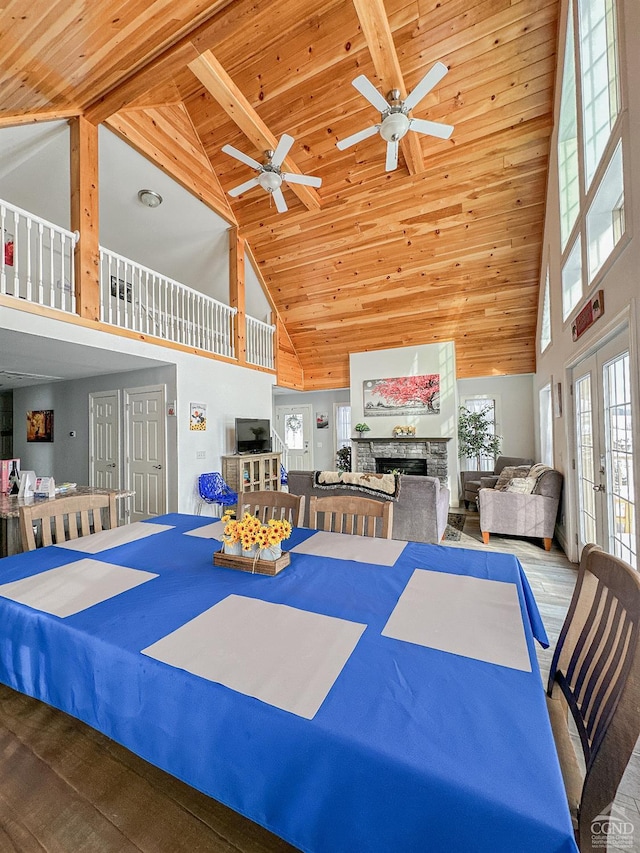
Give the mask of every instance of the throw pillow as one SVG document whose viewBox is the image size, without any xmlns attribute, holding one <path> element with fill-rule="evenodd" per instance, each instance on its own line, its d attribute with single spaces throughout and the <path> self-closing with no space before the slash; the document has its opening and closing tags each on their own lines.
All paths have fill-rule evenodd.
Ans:
<svg viewBox="0 0 640 853">
<path fill-rule="evenodd" d="M 512 479 L 517 478 L 526 477 L 529 472 L 529 465 L 524 466 L 507 466 L 501 471 L 494 489 L 504 491 L 507 485 Z"/>
<path fill-rule="evenodd" d="M 532 494 L 538 479 L 534 477 L 519 477 L 517 478 L 513 478 L 507 485 L 505 491 L 526 494 Z"/>
</svg>

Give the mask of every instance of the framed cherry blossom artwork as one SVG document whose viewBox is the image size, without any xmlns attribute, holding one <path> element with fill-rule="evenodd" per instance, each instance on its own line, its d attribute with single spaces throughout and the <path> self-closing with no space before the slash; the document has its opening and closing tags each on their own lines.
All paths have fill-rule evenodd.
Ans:
<svg viewBox="0 0 640 853">
<path fill-rule="evenodd" d="M 364 418 L 379 416 L 419 416 L 440 413 L 440 374 L 426 374 L 391 378 L 366 380 L 363 383 Z"/>
</svg>

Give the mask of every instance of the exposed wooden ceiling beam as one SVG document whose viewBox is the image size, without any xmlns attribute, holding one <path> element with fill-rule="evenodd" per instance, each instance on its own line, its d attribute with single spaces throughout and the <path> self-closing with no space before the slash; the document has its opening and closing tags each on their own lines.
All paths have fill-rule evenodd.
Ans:
<svg viewBox="0 0 640 853">
<path fill-rule="evenodd" d="M 376 73 L 382 84 L 385 97 L 389 90 L 398 89 L 402 99 L 406 98 L 407 92 L 404 82 L 388 19 L 385 10 L 383 0 L 352 0 L 359 19 L 361 28 L 370 52 Z M 415 133 L 408 132 L 401 141 L 401 148 L 410 174 L 416 174 L 425 171 L 425 166 L 421 146 Z"/>
<path fill-rule="evenodd" d="M 259 151 L 275 150 L 278 141 L 212 53 L 208 50 L 188 64 L 189 68 L 235 123 Z M 315 189 L 304 185 L 292 183 L 288 185 L 308 210 L 318 210 L 321 205 L 320 199 Z M 295 174 L 303 174 L 289 155 L 282 164 L 283 171 Z"/>
</svg>

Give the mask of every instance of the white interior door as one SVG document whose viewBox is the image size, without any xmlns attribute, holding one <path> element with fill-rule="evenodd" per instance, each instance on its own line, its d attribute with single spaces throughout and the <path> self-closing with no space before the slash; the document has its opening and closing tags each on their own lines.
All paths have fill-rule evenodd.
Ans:
<svg viewBox="0 0 640 853">
<path fill-rule="evenodd" d="M 618 335 L 592 355 L 580 362 L 573 370 L 576 441 L 576 470 L 579 522 L 578 529 L 579 550 L 589 542 L 596 542 L 606 551 L 623 559 L 635 567 L 637 563 L 636 503 L 634 479 L 634 450 L 631 395 L 632 379 L 627 333 Z"/>
<path fill-rule="evenodd" d="M 164 386 L 154 386 L 149 388 L 125 389 L 125 400 L 127 440 L 127 456 L 126 460 L 127 488 L 135 491 L 132 501 L 131 521 L 139 521 L 166 513 L 166 440 L 165 417 L 165 393 Z"/>
<path fill-rule="evenodd" d="M 94 487 L 117 489 L 121 488 L 121 429 L 119 391 L 114 391 L 90 393 L 89 398 L 90 430 L 90 461 L 89 484 Z"/>
<path fill-rule="evenodd" d="M 275 406 L 276 430 L 283 439 L 288 451 L 288 470 L 312 470 L 314 466 L 313 459 L 312 426 L 312 409 L 311 405 L 306 404 L 298 406 Z"/>
</svg>

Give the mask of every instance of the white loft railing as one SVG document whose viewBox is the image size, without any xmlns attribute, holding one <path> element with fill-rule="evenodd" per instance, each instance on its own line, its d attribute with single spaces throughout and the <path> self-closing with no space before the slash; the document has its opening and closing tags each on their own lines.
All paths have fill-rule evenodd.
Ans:
<svg viewBox="0 0 640 853">
<path fill-rule="evenodd" d="M 0 294 L 13 296 L 30 302 L 71 313 L 76 312 L 74 278 L 74 249 L 78 235 L 0 199 Z"/>
<path fill-rule="evenodd" d="M 274 340 L 275 326 L 246 315 L 246 355 L 248 363 L 271 369 L 275 369 L 274 356 Z"/>
<path fill-rule="evenodd" d="M 228 357 L 235 358 L 233 325 L 236 310 L 216 300 L 102 247 L 100 247 L 100 260 L 101 321 Z"/>
</svg>

